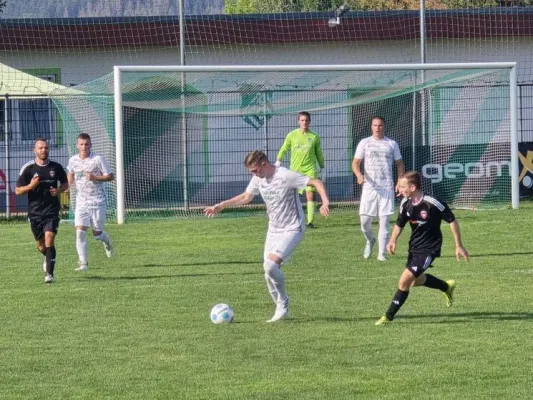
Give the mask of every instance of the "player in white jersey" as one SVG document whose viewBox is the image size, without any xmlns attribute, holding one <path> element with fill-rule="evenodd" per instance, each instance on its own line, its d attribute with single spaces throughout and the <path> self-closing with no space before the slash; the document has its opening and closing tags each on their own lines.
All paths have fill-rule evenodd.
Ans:
<svg viewBox="0 0 533 400">
<path fill-rule="evenodd" d="M 76 246 L 79 258 L 79 265 L 76 271 L 85 271 L 88 267 L 88 256 L 87 231 L 89 227 L 92 229 L 93 237 L 103 243 L 107 257 L 112 257 L 114 250 L 109 236 L 104 230 L 106 218 L 106 198 L 103 183 L 114 180 L 114 175 L 105 160 L 99 155 L 91 152 L 91 140 L 89 134 L 83 133 L 77 137 L 77 144 L 78 154 L 70 158 L 67 168 L 67 177 L 71 189 L 75 184 L 76 192 L 75 223 L 76 231 Z"/>
<path fill-rule="evenodd" d="M 265 202 L 269 219 L 269 225 L 265 243 L 263 268 L 267 287 L 276 306 L 274 315 L 268 322 L 274 322 L 286 318 L 288 314 L 289 298 L 286 291 L 284 275 L 280 268 L 281 264 L 289 258 L 293 250 L 301 240 L 305 229 L 305 219 L 298 191 L 303 189 L 307 186 L 312 186 L 317 189 L 322 201 L 320 212 L 323 216 L 329 216 L 329 199 L 323 183 L 319 180 L 310 178 L 299 173 L 271 164 L 265 153 L 257 150 L 248 154 L 244 163 L 247 169 L 254 175 L 244 193 L 205 209 L 204 214 L 209 217 L 214 216 L 227 207 L 247 204 L 251 202 L 256 194 L 260 194 Z"/>
<path fill-rule="evenodd" d="M 394 213 L 395 189 L 393 174 L 393 164 L 396 165 L 398 177 L 405 172 L 405 168 L 398 144 L 393 140 L 384 135 L 385 123 L 384 119 L 378 115 L 371 118 L 371 126 L 372 136 L 361 140 L 357 146 L 352 164 L 352 169 L 357 179 L 357 183 L 363 185 L 359 211 L 361 227 L 366 243 L 363 253 L 365 259 L 370 258 L 375 240 L 372 229 L 372 222 L 375 217 L 379 217 L 378 247 L 379 249 L 377 259 L 385 262 L 385 253 L 390 229 L 389 224 L 390 216 Z M 364 175 L 361 171 L 362 161 L 364 165 Z"/>
</svg>

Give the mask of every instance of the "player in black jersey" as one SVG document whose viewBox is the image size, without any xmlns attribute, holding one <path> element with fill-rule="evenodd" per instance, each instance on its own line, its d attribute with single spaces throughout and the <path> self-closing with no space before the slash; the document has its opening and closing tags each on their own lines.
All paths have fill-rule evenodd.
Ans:
<svg viewBox="0 0 533 400">
<path fill-rule="evenodd" d="M 54 270 L 56 254 L 55 239 L 59 223 L 59 215 L 60 207 L 59 194 L 67 190 L 68 186 L 66 172 L 60 164 L 49 159 L 49 147 L 46 139 L 38 138 L 34 147 L 35 159 L 25 164 L 21 169 L 16 188 L 16 195 L 28 194 L 28 219 L 30 223 L 32 232 L 37 243 L 37 248 L 45 257 L 43 268 L 45 275 L 45 283 L 52 283 L 54 279 Z"/>
<path fill-rule="evenodd" d="M 462 256 L 468 261 L 468 253 L 462 244 L 459 226 L 453 213 L 445 203 L 432 196 L 425 195 L 420 191 L 421 181 L 418 172 L 408 172 L 401 175 L 398 184 L 399 191 L 404 197 L 400 205 L 399 214 L 390 239 L 387 245 L 387 250 L 390 254 L 394 254 L 396 250 L 396 242 L 408 221 L 412 230 L 409 245 L 409 250 L 406 268 L 400 278 L 397 291 L 385 315 L 377 321 L 375 325 L 383 325 L 392 321 L 394 317 L 406 300 L 411 286 L 424 286 L 442 291 L 445 295 L 448 307 L 453 304 L 453 295 L 456 284 L 454 280 L 444 281 L 426 272 L 435 258 L 440 257 L 442 242 L 441 221 L 449 222 L 456 248 L 455 252 L 458 262 Z"/>
</svg>

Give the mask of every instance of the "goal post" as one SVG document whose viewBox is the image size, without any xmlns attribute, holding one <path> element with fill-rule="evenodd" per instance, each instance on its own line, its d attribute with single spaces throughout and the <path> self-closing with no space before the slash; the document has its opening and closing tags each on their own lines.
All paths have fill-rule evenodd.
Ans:
<svg viewBox="0 0 533 400">
<path fill-rule="evenodd" d="M 357 141 L 370 135 L 370 115 L 380 115 L 386 118 L 386 135 L 399 142 L 407 169 L 415 169 L 423 175 L 423 191 L 440 196 L 455 208 L 519 208 L 518 129 L 516 62 L 491 63 L 478 63 L 335 65 L 203 66 L 116 66 L 113 73 L 78 88 L 88 95 L 83 101 L 70 102 L 67 95 L 56 99 L 66 111 L 64 119 L 72 135 L 85 131 L 96 134 L 95 142 L 106 142 L 104 151 L 115 163 L 116 187 L 111 189 L 115 217 L 118 223 L 137 218 L 160 218 L 201 215 L 203 207 L 243 192 L 249 177 L 242 163 L 247 152 L 258 149 L 266 151 L 270 159 L 274 159 L 287 133 L 297 127 L 296 114 L 300 111 L 310 111 L 312 118 L 311 129 L 320 135 L 326 160 L 326 184 L 333 204 L 339 209 L 356 209 L 361 190 L 352 176 L 351 162 Z"/>
</svg>

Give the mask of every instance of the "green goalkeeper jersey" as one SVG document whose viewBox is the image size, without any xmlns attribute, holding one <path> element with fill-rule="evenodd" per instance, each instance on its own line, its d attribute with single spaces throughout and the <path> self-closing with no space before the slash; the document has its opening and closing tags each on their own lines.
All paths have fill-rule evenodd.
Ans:
<svg viewBox="0 0 533 400">
<path fill-rule="evenodd" d="M 317 162 L 320 168 L 324 168 L 324 159 L 321 147 L 319 135 L 311 131 L 304 133 L 299 129 L 295 129 L 288 134 L 277 156 L 278 161 L 283 159 L 288 150 L 291 152 L 290 163 L 290 169 L 313 178 L 317 178 Z"/>
</svg>

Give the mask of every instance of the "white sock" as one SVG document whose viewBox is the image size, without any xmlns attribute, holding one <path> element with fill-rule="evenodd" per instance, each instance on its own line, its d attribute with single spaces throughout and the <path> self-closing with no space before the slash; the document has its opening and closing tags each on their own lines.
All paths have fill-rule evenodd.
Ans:
<svg viewBox="0 0 533 400">
<path fill-rule="evenodd" d="M 284 275 L 280 268 L 278 264 L 268 258 L 264 263 L 265 279 L 267 275 L 268 275 L 278 294 L 277 303 L 281 303 L 286 301 L 288 296 L 286 292 L 285 285 Z"/>
<path fill-rule="evenodd" d="M 265 272 L 265 279 L 267 286 L 268 289 L 273 301 L 276 305 L 278 304 L 278 300 L 279 294 L 275 287 L 274 283 L 271 279 L 269 274 Z"/>
<path fill-rule="evenodd" d="M 93 237 L 97 240 L 105 242 L 108 246 L 109 244 L 110 238 L 108 234 L 104 231 L 102 231 L 100 235 Z"/>
<path fill-rule="evenodd" d="M 389 225 L 390 215 L 379 216 L 379 228 L 378 239 L 379 255 L 385 255 L 386 249 L 386 245 L 389 238 L 390 227 Z"/>
<path fill-rule="evenodd" d="M 374 238 L 372 230 L 372 225 L 373 217 L 371 216 L 366 215 L 362 215 L 360 217 L 361 227 L 361 231 L 362 231 L 364 236 L 368 242 L 371 242 Z"/>
<path fill-rule="evenodd" d="M 87 243 L 87 232 L 84 230 L 76 230 L 76 245 L 77 251 L 79 258 L 80 263 L 85 264 L 87 263 L 88 244 Z"/>
</svg>

